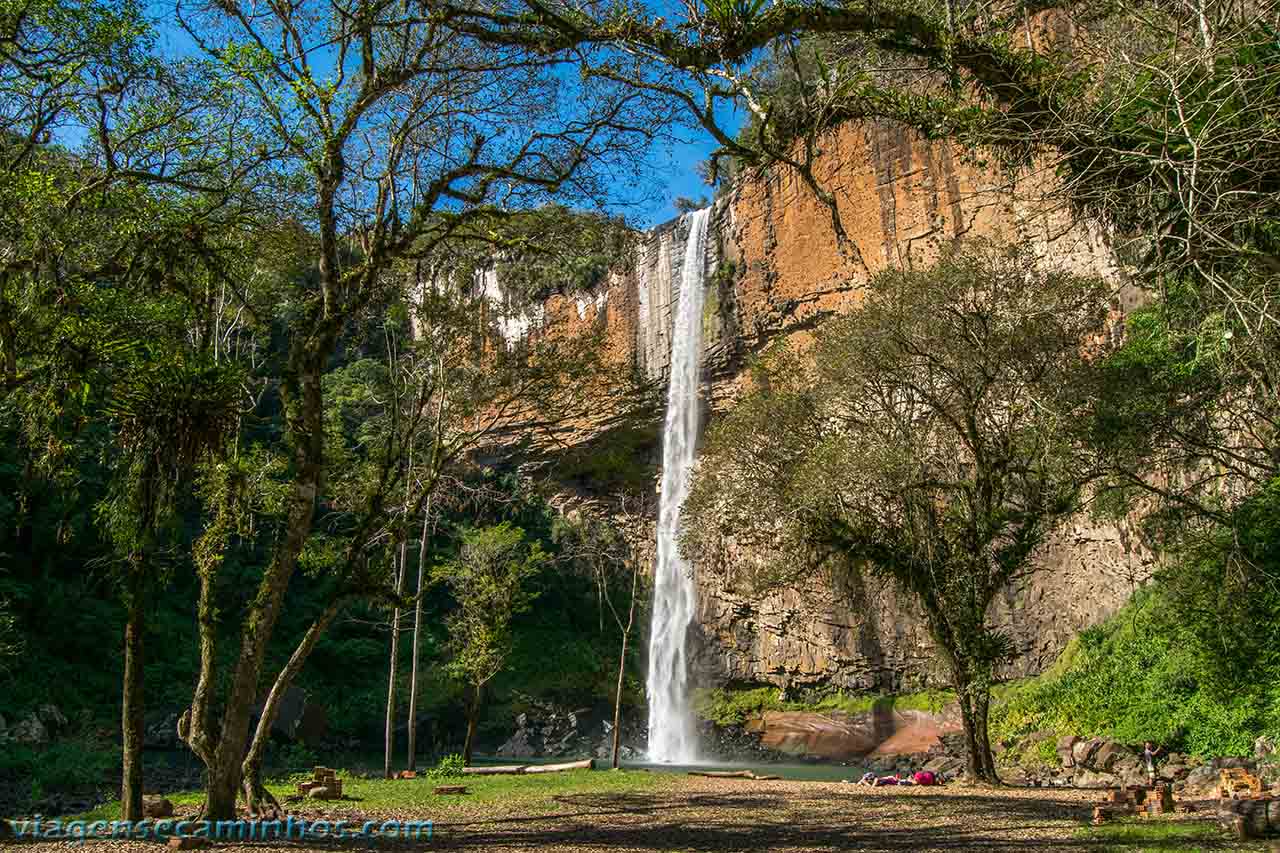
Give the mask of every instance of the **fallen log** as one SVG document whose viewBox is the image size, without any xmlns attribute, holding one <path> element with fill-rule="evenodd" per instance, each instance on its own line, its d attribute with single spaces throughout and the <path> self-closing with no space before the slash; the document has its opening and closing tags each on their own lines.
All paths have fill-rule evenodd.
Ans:
<svg viewBox="0 0 1280 853">
<path fill-rule="evenodd" d="M 755 774 L 749 770 L 743 770 L 741 771 L 689 771 L 687 775 L 714 778 L 732 778 L 755 779 Z"/>
<path fill-rule="evenodd" d="M 500 775 L 521 774 L 525 772 L 528 766 L 526 765 L 506 765 L 502 766 L 491 766 L 463 767 L 462 773 L 468 775 Z"/>
<path fill-rule="evenodd" d="M 463 785 L 445 785 L 433 787 L 433 793 L 437 795 L 458 794 L 468 794 L 468 787 Z"/>
<path fill-rule="evenodd" d="M 555 764 L 533 765 L 526 766 L 524 773 L 529 774 L 549 773 L 581 769 L 591 770 L 594 769 L 594 759 L 587 759 L 578 761 Z"/>
</svg>

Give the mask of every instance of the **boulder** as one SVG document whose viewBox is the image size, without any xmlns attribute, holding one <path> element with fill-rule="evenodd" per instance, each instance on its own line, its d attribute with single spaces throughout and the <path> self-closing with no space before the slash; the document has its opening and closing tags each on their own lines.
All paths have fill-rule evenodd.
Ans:
<svg viewBox="0 0 1280 853">
<path fill-rule="evenodd" d="M 538 751 L 532 743 L 529 730 L 521 728 L 496 750 L 496 755 L 504 757 L 517 757 L 521 758 L 534 757 L 538 756 Z"/>
<path fill-rule="evenodd" d="M 49 739 L 49 731 L 34 712 L 15 724 L 9 731 L 9 735 L 12 740 L 19 743 L 33 745 L 46 743 Z"/>
<path fill-rule="evenodd" d="M 965 759 L 953 756 L 938 756 L 932 758 L 923 765 L 922 769 L 943 776 L 953 776 L 962 772 L 966 766 Z"/>
<path fill-rule="evenodd" d="M 303 707 L 302 712 L 296 723 L 294 734 L 297 739 L 310 746 L 318 746 L 328 731 L 328 723 L 327 712 L 324 706 L 308 698 Z"/>
<path fill-rule="evenodd" d="M 181 716 L 177 713 L 169 713 L 145 729 L 144 738 L 144 747 L 154 749 L 178 749 L 184 745 L 178 735 L 178 722 Z"/>
<path fill-rule="evenodd" d="M 1270 736 L 1264 735 L 1257 738 L 1254 744 L 1254 757 L 1258 760 L 1262 760 L 1271 756 L 1277 752 L 1276 740 Z M 4 728 L 1 723 L 0 728 Z"/>
<path fill-rule="evenodd" d="M 1127 747 L 1114 741 L 1107 740 L 1100 742 L 1098 747 L 1094 750 L 1084 764 L 1093 769 L 1104 772 L 1112 772 L 1118 762 L 1127 757 L 1133 757 L 1134 753 Z"/>
<path fill-rule="evenodd" d="M 1216 790 L 1218 783 L 1218 773 L 1210 763 L 1191 769 L 1183 780 L 1183 789 L 1185 793 L 1194 794 L 1201 794 Z"/>
<path fill-rule="evenodd" d="M 1076 743 L 1080 742 L 1080 738 L 1073 735 L 1068 735 L 1058 739 L 1056 750 L 1060 764 L 1065 767 L 1073 767 L 1075 764 L 1073 753 L 1073 749 Z"/>
<path fill-rule="evenodd" d="M 153 819 L 168 818 L 174 816 L 174 806 L 172 802 L 166 798 L 162 797 L 156 797 L 154 798 L 144 798 L 142 807 L 144 816 Z"/>
<path fill-rule="evenodd" d="M 309 789 L 306 795 L 309 799 L 327 800 L 336 798 L 330 788 L 323 786 L 317 786 Z"/>
<path fill-rule="evenodd" d="M 1246 757 L 1227 756 L 1214 758 L 1210 763 L 1215 771 L 1225 769 L 1242 769 L 1252 773 L 1256 771 L 1257 764 L 1254 760 Z"/>
<path fill-rule="evenodd" d="M 1115 775 L 1108 773 L 1102 773 L 1087 769 L 1078 769 L 1073 778 L 1073 784 L 1077 787 L 1081 788 L 1096 789 L 1118 787 L 1120 783 Z"/>
<path fill-rule="evenodd" d="M 1112 766 L 1110 772 L 1117 777 L 1123 786 L 1144 786 L 1150 783 L 1143 761 L 1131 754 L 1118 759 Z"/>
<path fill-rule="evenodd" d="M 1073 765 L 1077 767 L 1088 767 L 1094 754 L 1102 745 L 1102 741 L 1098 739 L 1091 739 L 1089 740 L 1078 740 L 1072 747 L 1072 751 Z"/>
</svg>

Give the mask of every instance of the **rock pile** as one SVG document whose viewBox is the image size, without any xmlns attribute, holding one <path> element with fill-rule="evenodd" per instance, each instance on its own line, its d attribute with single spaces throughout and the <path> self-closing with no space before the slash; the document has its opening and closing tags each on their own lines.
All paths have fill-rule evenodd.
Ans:
<svg viewBox="0 0 1280 853">
<path fill-rule="evenodd" d="M 314 767 L 312 780 L 298 783 L 298 794 L 303 797 L 324 800 L 339 799 L 343 798 L 342 781 L 336 777 L 336 771 L 330 768 L 320 767 Z"/>
<path fill-rule="evenodd" d="M 57 706 L 50 704 L 45 704 L 21 717 L 10 726 L 0 716 L 0 743 L 14 743 L 26 745 L 41 745 L 50 742 L 53 738 L 67 729 L 69 721 Z"/>
</svg>

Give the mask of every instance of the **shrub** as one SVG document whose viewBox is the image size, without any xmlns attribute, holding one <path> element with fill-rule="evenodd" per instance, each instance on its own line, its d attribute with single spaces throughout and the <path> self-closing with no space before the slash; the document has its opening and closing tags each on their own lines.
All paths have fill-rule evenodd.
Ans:
<svg viewBox="0 0 1280 853">
<path fill-rule="evenodd" d="M 1174 610 L 1163 587 L 1157 586 L 1138 593 L 1127 607 L 1102 624 L 1083 632 L 1067 652 L 1069 662 L 1009 691 L 992 713 L 992 733 L 995 738 L 1015 740 L 1038 729 L 1083 736 L 1104 736 L 1135 745 L 1148 738 L 1197 755 L 1250 755 L 1254 739 L 1268 729 L 1267 697 L 1277 678 L 1259 666 L 1249 681 L 1240 682 L 1232 692 L 1217 689 L 1214 678 L 1206 671 L 1198 638 L 1185 625 L 1185 617 Z"/>
<path fill-rule="evenodd" d="M 427 771 L 428 778 L 435 780 L 446 780 L 458 778 L 464 775 L 463 771 L 465 764 L 462 756 L 456 753 L 442 757 L 436 766 Z"/>
</svg>

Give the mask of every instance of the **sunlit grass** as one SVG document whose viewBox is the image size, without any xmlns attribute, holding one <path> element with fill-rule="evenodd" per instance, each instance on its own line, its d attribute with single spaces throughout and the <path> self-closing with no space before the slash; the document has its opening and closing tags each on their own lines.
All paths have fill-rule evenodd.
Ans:
<svg viewBox="0 0 1280 853">
<path fill-rule="evenodd" d="M 1077 835 L 1097 845 L 1100 853 L 1161 853 L 1168 850 L 1183 853 L 1209 853 L 1215 851 L 1269 851 L 1268 845 L 1262 841 L 1238 842 L 1230 837 L 1211 821 L 1131 819 L 1109 822 L 1100 826 L 1089 826 L 1081 829 Z"/>
<path fill-rule="evenodd" d="M 440 816 L 463 815 L 481 808 L 516 806 L 523 812 L 548 813 L 557 810 L 556 796 L 618 794 L 654 790 L 672 782 L 671 775 L 631 770 L 580 770 L 530 775 L 469 776 L 444 780 L 434 780 L 425 776 L 407 780 L 365 778 L 339 770 L 345 796 L 343 800 L 304 800 L 284 805 L 291 814 L 304 815 L 320 813 L 334 817 L 371 814 L 432 819 Z M 121 802 L 112 801 L 87 812 L 66 818 L 87 821 L 120 819 Z M 202 791 L 164 793 L 180 813 L 197 809 L 203 799 Z M 302 773 L 298 777 L 269 780 L 267 787 L 281 802 L 296 792 L 296 780 L 309 777 Z M 438 795 L 433 793 L 434 786 L 445 785 L 466 785 L 469 793 L 462 795 Z"/>
</svg>

